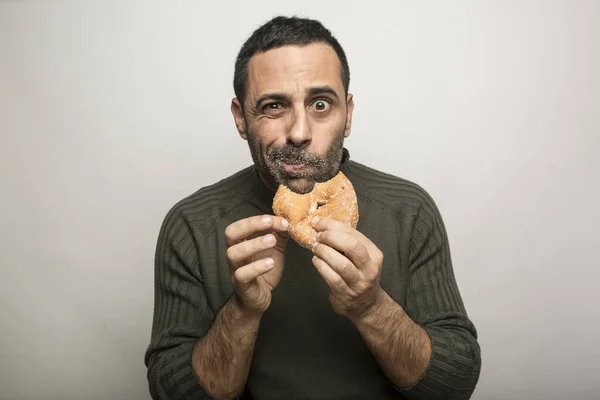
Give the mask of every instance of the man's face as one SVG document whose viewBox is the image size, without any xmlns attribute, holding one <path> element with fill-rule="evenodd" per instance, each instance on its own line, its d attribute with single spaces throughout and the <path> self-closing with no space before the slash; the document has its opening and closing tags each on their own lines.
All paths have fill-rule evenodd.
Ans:
<svg viewBox="0 0 600 400">
<path fill-rule="evenodd" d="M 249 65 L 249 81 L 243 116 L 236 99 L 231 106 L 241 136 L 248 140 L 252 157 L 263 181 L 274 190 L 280 183 L 299 193 L 306 193 L 312 190 L 315 182 L 325 181 L 333 177 L 338 171 L 341 159 L 344 138 L 349 135 L 353 107 L 352 96 L 345 96 L 341 73 L 341 64 L 334 50 L 328 45 L 319 43 L 305 46 L 285 46 L 252 56 Z"/>
</svg>

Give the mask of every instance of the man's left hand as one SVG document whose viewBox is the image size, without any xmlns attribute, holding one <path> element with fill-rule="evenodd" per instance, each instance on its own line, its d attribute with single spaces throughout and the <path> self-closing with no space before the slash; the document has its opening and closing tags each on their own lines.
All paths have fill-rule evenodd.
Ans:
<svg viewBox="0 0 600 400">
<path fill-rule="evenodd" d="M 360 232 L 345 224 L 327 217 L 317 217 L 312 222 L 313 228 L 318 232 L 317 243 L 312 249 L 314 256 L 312 262 L 329 287 L 330 291 L 330 303 L 335 311 L 352 319 L 364 317 L 374 309 L 382 297 L 382 291 L 379 280 L 383 261 L 383 254 L 376 245 Z"/>
</svg>

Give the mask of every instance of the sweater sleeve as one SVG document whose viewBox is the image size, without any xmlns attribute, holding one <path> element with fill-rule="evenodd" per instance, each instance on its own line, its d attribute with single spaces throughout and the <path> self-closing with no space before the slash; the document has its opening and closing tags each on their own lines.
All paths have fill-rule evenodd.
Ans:
<svg viewBox="0 0 600 400">
<path fill-rule="evenodd" d="M 432 353 L 428 367 L 420 379 L 411 387 L 399 389 L 408 399 L 449 400 L 470 399 L 479 378 L 481 364 L 481 356 L 475 327 L 468 317 L 454 275 L 446 230 L 438 209 L 431 197 L 427 196 L 413 222 L 407 302 L 405 312 L 428 333 L 432 344 Z"/>
<path fill-rule="evenodd" d="M 155 258 L 155 283 L 154 314 L 150 343 L 146 351 L 144 360 L 147 368 L 147 377 L 151 396 L 154 400 L 197 399 L 213 399 L 200 384 L 193 370 L 191 360 L 193 349 L 197 341 L 205 335 L 214 321 L 215 316 L 208 302 L 199 270 L 199 260 L 197 248 L 189 225 L 179 212 L 172 210 L 166 217 L 159 234 Z"/>
</svg>

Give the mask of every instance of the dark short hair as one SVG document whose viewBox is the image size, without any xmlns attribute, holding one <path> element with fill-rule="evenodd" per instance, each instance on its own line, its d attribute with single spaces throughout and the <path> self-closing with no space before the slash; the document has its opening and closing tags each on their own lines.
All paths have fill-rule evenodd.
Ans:
<svg viewBox="0 0 600 400">
<path fill-rule="evenodd" d="M 348 92 L 350 79 L 350 73 L 347 59 L 343 49 L 337 40 L 332 34 L 320 21 L 309 18 L 277 16 L 256 29 L 243 45 L 236 59 L 233 85 L 236 97 L 240 100 L 243 108 L 248 86 L 248 68 L 251 57 L 258 53 L 265 52 L 272 49 L 288 45 L 295 45 L 302 46 L 314 43 L 324 43 L 330 45 L 336 53 L 341 63 L 341 76 L 346 96 Z"/>
</svg>

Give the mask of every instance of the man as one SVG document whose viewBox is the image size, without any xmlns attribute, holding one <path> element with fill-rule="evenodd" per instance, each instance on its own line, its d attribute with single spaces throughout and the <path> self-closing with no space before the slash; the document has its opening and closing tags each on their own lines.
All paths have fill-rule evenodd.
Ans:
<svg viewBox="0 0 600 400">
<path fill-rule="evenodd" d="M 236 63 L 234 85 L 236 95 L 230 107 L 240 136 L 248 141 L 254 165 L 189 196 L 170 209 L 160 232 L 156 255 L 155 308 L 151 342 L 145 355 L 150 389 L 153 399 L 465 399 L 471 396 L 480 374 L 480 351 L 475 328 L 467 315 L 454 277 L 447 237 L 440 213 L 427 193 L 415 184 L 352 161 L 342 142 L 350 134 L 354 102 L 349 90 L 350 73 L 344 52 L 332 34 L 316 20 L 276 17 L 255 31 L 242 47 Z M 331 179 L 340 169 L 351 181 L 357 193 L 360 217 L 356 230 L 324 217 L 312 224 L 319 233 L 318 243 L 311 251 L 300 246 L 287 236 L 288 222 L 272 213 L 272 200 L 280 183 L 302 194 L 311 190 L 315 182 Z"/>
</svg>

